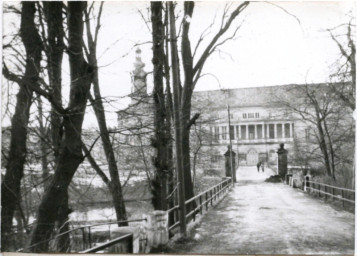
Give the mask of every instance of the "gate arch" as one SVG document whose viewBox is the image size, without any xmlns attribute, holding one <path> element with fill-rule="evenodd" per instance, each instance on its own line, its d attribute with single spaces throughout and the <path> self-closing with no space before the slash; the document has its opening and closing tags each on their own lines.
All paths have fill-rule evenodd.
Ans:
<svg viewBox="0 0 357 256">
<path fill-rule="evenodd" d="M 259 157 L 258 152 L 253 148 L 252 148 L 248 150 L 247 155 L 247 165 L 250 166 L 254 166 L 258 163 Z"/>
</svg>

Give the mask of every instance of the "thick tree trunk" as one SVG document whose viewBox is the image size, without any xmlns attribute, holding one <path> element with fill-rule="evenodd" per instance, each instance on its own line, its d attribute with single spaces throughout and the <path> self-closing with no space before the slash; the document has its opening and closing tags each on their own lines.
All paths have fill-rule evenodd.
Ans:
<svg viewBox="0 0 357 256">
<path fill-rule="evenodd" d="M 119 175 L 119 172 L 116 161 L 112 144 L 111 144 L 108 130 L 106 120 L 102 98 L 100 91 L 99 82 L 98 70 L 96 68 L 93 73 L 93 83 L 94 99 L 90 99 L 97 119 L 103 145 L 104 152 L 107 160 L 110 177 L 109 189 L 112 195 L 112 199 L 118 221 L 126 221 L 127 219 L 126 211 L 124 202 L 124 198 Z M 94 40 L 90 31 L 89 16 L 86 12 L 86 18 L 87 36 L 89 48 L 89 64 L 94 67 L 97 67 L 96 46 L 96 37 Z M 121 223 L 118 223 L 118 226 L 125 226 L 129 225 L 125 222 Z M 98 23 L 99 26 L 99 20 Z"/>
<path fill-rule="evenodd" d="M 166 118 L 171 118 L 167 114 L 165 100 L 163 81 L 164 74 L 163 72 L 163 68 L 165 60 L 164 49 L 164 26 L 162 20 L 162 2 L 151 2 L 151 11 L 153 47 L 153 60 L 152 60 L 154 67 L 154 85 L 153 94 L 155 111 L 154 114 L 154 125 L 155 135 L 152 144 L 156 150 L 156 154 L 154 158 L 155 176 L 152 183 L 153 191 L 153 198 L 152 200 L 154 208 L 158 210 L 167 210 L 168 205 L 167 204 L 168 187 L 167 185 L 169 173 L 169 168 L 167 155 L 168 153 L 168 142 L 170 138 L 167 137 L 166 131 L 167 131 L 165 122 Z"/>
<path fill-rule="evenodd" d="M 12 119 L 11 128 L 11 138 L 8 162 L 4 179 L 1 188 L 1 203 L 2 207 L 1 214 L 1 239 L 2 251 L 8 251 L 11 245 L 11 229 L 14 213 L 16 206 L 20 201 L 20 186 L 23 175 L 24 164 L 26 157 L 26 147 L 27 129 L 29 118 L 29 111 L 31 106 L 33 93 L 28 87 L 28 84 L 37 82 L 39 74 L 40 66 L 42 45 L 40 37 L 34 22 L 35 8 L 34 2 L 22 2 L 21 24 L 20 33 L 26 52 L 26 63 L 25 74 L 21 82 L 20 88 L 17 97 L 17 102 L 14 115 Z"/>
<path fill-rule="evenodd" d="M 174 93 L 174 104 L 173 109 L 174 117 L 175 137 L 176 159 L 176 170 L 178 178 L 178 195 L 180 211 L 180 232 L 183 237 L 187 237 L 186 222 L 185 192 L 184 171 L 183 164 L 182 131 L 181 107 L 180 106 L 180 93 L 179 70 L 178 59 L 177 40 L 174 9 L 172 1 L 168 3 L 170 26 L 171 55 L 172 67 L 172 73 Z"/>
<path fill-rule="evenodd" d="M 55 1 L 51 2 L 43 2 L 44 5 L 45 15 L 47 22 L 48 44 L 48 48 L 46 52 L 48 63 L 48 67 L 49 83 L 52 91 L 52 95 L 53 99 L 58 105 L 62 106 L 62 63 L 64 47 L 63 37 L 64 37 L 63 23 L 62 10 L 63 2 L 58 2 Z M 61 136 L 61 130 L 62 118 L 60 114 L 56 112 L 52 106 L 51 113 L 51 136 L 54 152 L 55 159 L 58 157 L 60 148 Z"/>
<path fill-rule="evenodd" d="M 187 18 L 191 18 L 193 13 L 194 7 L 194 2 L 188 1 L 184 3 L 184 7 L 185 15 L 183 23 L 183 28 L 181 46 L 181 52 L 184 72 L 185 78 L 181 101 L 182 121 L 182 142 L 183 160 L 183 164 L 185 179 L 185 199 L 188 200 L 194 196 L 194 191 L 191 172 L 190 145 L 190 128 L 189 124 L 191 116 L 191 102 L 193 90 L 193 77 L 194 73 L 193 68 L 193 58 L 191 50 L 191 46 L 188 33 L 189 35 L 190 22 Z M 187 206 L 187 212 L 191 212 L 195 207 L 194 201 Z"/>
<path fill-rule="evenodd" d="M 53 99 L 58 105 L 62 106 L 62 65 L 64 46 L 63 38 L 64 36 L 62 10 L 63 2 L 44 2 L 44 11 L 47 22 L 48 43 L 46 52 L 48 63 L 48 69 L 49 81 L 52 92 Z M 50 118 L 51 122 L 51 135 L 55 165 L 57 165 L 60 148 L 60 143 L 62 138 L 61 133 L 62 116 L 56 112 L 53 106 L 52 106 Z M 57 221 L 56 225 L 59 233 L 65 232 L 69 230 L 68 215 L 71 211 L 68 204 L 68 191 L 64 196 L 59 207 Z M 65 234 L 60 237 L 57 244 L 58 245 L 57 252 L 67 252 L 69 247 L 69 234 Z"/>
<path fill-rule="evenodd" d="M 46 141 L 46 129 L 43 123 L 43 112 L 42 101 L 39 95 L 37 98 L 38 107 L 38 111 L 39 133 L 41 137 L 40 140 L 41 157 L 42 173 L 42 177 L 43 181 L 44 189 L 46 189 L 49 183 L 49 179 L 48 156 L 48 145 Z"/>
<path fill-rule="evenodd" d="M 57 216 L 58 211 L 61 206 L 61 200 L 66 200 L 68 187 L 79 165 L 83 160 L 81 134 L 84 115 L 92 78 L 93 69 L 84 61 L 82 50 L 83 30 L 83 11 L 86 6 L 86 2 L 68 2 L 68 15 L 69 45 L 68 49 L 69 55 L 71 81 L 70 90 L 70 99 L 68 107 L 66 111 L 67 113 L 63 118 L 64 134 L 54 176 L 49 187 L 46 191 L 38 210 L 37 222 L 31 240 L 31 252 L 44 252 L 48 251 L 48 241 L 46 241 L 52 232 Z"/>
<path fill-rule="evenodd" d="M 168 27 L 169 29 L 168 22 L 168 12 L 167 1 L 165 4 L 166 9 L 165 10 L 165 24 L 164 26 L 165 30 L 164 35 L 165 41 L 165 48 L 164 71 L 166 88 L 165 103 L 167 115 L 166 118 L 166 125 L 165 127 L 168 140 L 167 151 L 167 161 L 169 170 L 168 185 L 168 193 L 170 196 L 168 199 L 168 205 L 169 209 L 173 208 L 177 203 L 176 193 L 174 192 L 177 183 L 177 179 L 174 171 L 173 140 L 172 131 L 173 109 L 173 104 L 171 91 L 170 86 L 170 77 L 169 54 L 169 39 L 168 41 L 169 36 Z M 169 227 L 175 223 L 175 213 L 173 210 L 169 215 Z"/>
</svg>

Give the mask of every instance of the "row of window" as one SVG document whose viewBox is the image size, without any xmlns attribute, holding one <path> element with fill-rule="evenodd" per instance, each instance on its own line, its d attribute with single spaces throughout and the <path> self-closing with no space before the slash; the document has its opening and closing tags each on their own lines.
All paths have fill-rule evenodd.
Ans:
<svg viewBox="0 0 357 256">
<path fill-rule="evenodd" d="M 212 130 L 214 140 L 228 140 L 230 136 L 234 140 L 238 138 L 244 140 L 258 139 L 269 138 L 292 138 L 294 133 L 294 124 L 290 123 L 286 123 L 282 124 L 267 124 L 261 125 L 263 124 L 253 125 L 244 125 L 230 126 L 229 130 L 230 134 L 228 134 L 228 126 L 215 126 Z"/>
<path fill-rule="evenodd" d="M 243 113 L 243 119 L 250 118 L 259 118 L 259 113 Z"/>
<path fill-rule="evenodd" d="M 242 115 L 243 119 L 247 119 L 260 118 L 260 113 L 258 112 L 254 113 L 242 113 Z M 283 111 L 285 112 L 278 114 L 274 114 L 271 112 L 269 112 L 269 118 L 276 117 L 288 117 L 289 113 L 287 111 Z M 226 118 L 228 116 L 225 114 L 222 115 L 216 114 L 213 116 L 217 119 L 219 119 L 220 115 L 222 118 Z M 234 119 L 234 114 L 231 113 L 230 115 L 230 119 Z"/>
</svg>

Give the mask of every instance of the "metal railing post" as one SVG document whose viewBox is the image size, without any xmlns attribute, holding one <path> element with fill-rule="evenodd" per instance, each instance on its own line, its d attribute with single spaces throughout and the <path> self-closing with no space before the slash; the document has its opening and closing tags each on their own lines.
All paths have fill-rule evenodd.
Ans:
<svg viewBox="0 0 357 256">
<path fill-rule="evenodd" d="M 341 190 L 342 201 L 342 205 L 344 209 L 344 199 L 343 201 L 344 197 L 344 192 L 345 191 Z"/>
<path fill-rule="evenodd" d="M 327 187 L 328 186 L 324 185 L 325 199 L 326 201 L 327 199 Z"/>
<path fill-rule="evenodd" d="M 202 198 L 201 194 L 199 198 L 200 208 L 200 213 L 202 216 L 203 211 L 202 206 Z"/>
<path fill-rule="evenodd" d="M 206 211 L 208 211 L 208 193 L 207 192 L 205 193 L 206 201 L 205 199 L 206 203 Z"/>
<path fill-rule="evenodd" d="M 332 199 L 334 202 L 335 195 L 334 197 L 335 192 L 334 194 L 334 188 L 332 186 Z"/>
<path fill-rule="evenodd" d="M 86 238 L 85 240 L 85 231 L 84 226 L 82 229 L 81 227 L 82 235 L 82 247 L 84 251 L 86 249 L 85 242 Z"/>
<path fill-rule="evenodd" d="M 91 232 L 91 228 L 89 225 L 88 229 L 88 233 L 89 247 L 90 249 L 92 247 L 92 243 Z"/>
</svg>

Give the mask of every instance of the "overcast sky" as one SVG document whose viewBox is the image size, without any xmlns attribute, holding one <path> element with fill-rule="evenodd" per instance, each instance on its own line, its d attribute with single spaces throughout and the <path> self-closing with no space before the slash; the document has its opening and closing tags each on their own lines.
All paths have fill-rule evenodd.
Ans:
<svg viewBox="0 0 357 256">
<path fill-rule="evenodd" d="M 229 42 L 220 48 L 223 52 L 214 54 L 207 62 L 203 73 L 211 74 L 200 79 L 195 90 L 210 90 L 222 88 L 234 88 L 311 82 L 315 83 L 328 81 L 331 70 L 331 66 L 339 57 L 338 48 L 325 30 L 348 22 L 354 14 L 355 3 L 351 1 L 347 2 L 273 2 L 273 4 L 265 2 L 252 2 L 233 24 L 231 32 L 236 26 L 242 25 L 235 40 Z M 130 93 L 131 85 L 130 73 L 133 69 L 133 63 L 135 59 L 135 43 L 151 42 L 150 25 L 145 23 L 138 10 L 140 10 L 146 19 L 149 15 L 147 11 L 148 2 L 106 2 L 104 6 L 98 45 L 100 80 L 101 91 L 103 96 L 110 96 L 115 101 L 110 105 L 106 105 L 108 123 L 112 126 L 116 124 L 116 110 L 125 106 L 129 101 L 119 98 Z M 190 36 L 193 47 L 202 31 L 211 23 L 217 12 L 216 21 L 218 25 L 225 2 L 197 2 L 195 8 L 191 22 Z M 147 43 L 139 47 L 142 51 L 142 59 L 146 65 L 145 70 L 149 73 L 152 69 L 151 61 L 152 57 L 151 44 Z M 94 114 L 90 110 L 85 119 L 85 127 L 95 126 Z M 152 76 L 148 75 L 148 81 L 149 93 L 152 87 Z M 209 39 L 217 28 L 213 27 Z M 68 69 L 68 63 L 64 63 L 64 70 Z M 68 94 L 68 90 L 64 90 L 64 95 Z M 337 30 L 341 35 L 343 30 Z M 179 3 L 179 8 L 184 4 Z"/>
</svg>

